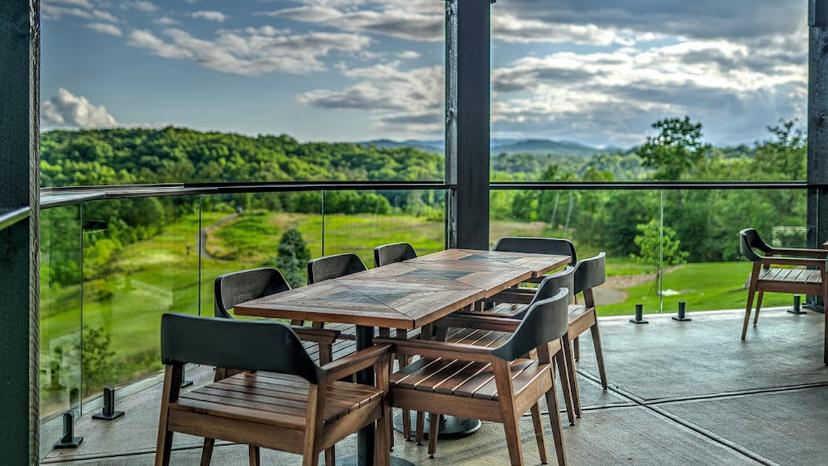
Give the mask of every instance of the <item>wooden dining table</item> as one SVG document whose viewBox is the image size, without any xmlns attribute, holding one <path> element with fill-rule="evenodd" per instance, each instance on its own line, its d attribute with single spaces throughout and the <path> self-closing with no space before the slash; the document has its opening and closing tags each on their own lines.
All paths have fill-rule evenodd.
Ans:
<svg viewBox="0 0 828 466">
<path fill-rule="evenodd" d="M 448 315 L 532 278 L 536 278 L 570 263 L 570 256 L 548 255 L 465 249 L 450 249 L 330 280 L 238 304 L 235 308 L 236 315 L 356 325 L 356 350 L 372 347 L 375 328 L 413 330 L 431 324 Z M 357 465 L 373 465 L 374 425 L 369 425 L 358 432 Z M 374 384 L 373 368 L 358 373 L 357 383 Z M 406 464 L 398 460 L 393 464 Z"/>
</svg>

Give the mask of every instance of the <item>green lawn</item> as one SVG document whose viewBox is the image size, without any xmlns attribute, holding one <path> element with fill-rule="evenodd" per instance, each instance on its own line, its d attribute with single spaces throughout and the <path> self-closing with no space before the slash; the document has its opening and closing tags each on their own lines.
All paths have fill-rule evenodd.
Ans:
<svg viewBox="0 0 828 466">
<path fill-rule="evenodd" d="M 193 214 L 165 227 L 156 237 L 129 245 L 115 254 L 111 273 L 84 282 L 83 327 L 101 329 L 109 338 L 109 350 L 115 355 L 107 360 L 116 378 L 106 383 L 123 383 L 160 369 L 159 338 L 160 315 L 165 312 L 197 313 L 199 296 L 198 217 Z M 320 215 L 264 212 L 245 212 L 237 218 L 226 212 L 203 212 L 204 227 L 226 220 L 207 234 L 207 250 L 211 257 L 202 257 L 201 310 L 204 315 L 212 315 L 212 281 L 219 274 L 273 263 L 281 234 L 288 228 L 297 228 L 306 240 L 312 256 L 322 255 L 322 219 Z M 51 383 L 43 398 L 43 415 L 65 409 L 66 387 L 77 386 L 81 371 L 76 363 L 80 337 L 80 285 L 55 288 L 45 283 L 42 292 L 42 321 L 41 366 L 44 372 L 61 365 L 59 377 L 44 373 L 43 384 Z M 373 246 L 398 241 L 409 241 L 422 254 L 442 249 L 444 244 L 444 222 L 405 215 L 336 215 L 325 216 L 324 253 L 356 252 L 371 267 Z M 679 295 L 665 298 L 665 312 L 674 312 L 677 300 L 686 300 L 690 311 L 743 307 L 746 293 L 743 288 L 749 267 L 748 263 L 683 264 L 664 276 L 664 287 L 678 291 Z M 650 280 L 617 290 L 627 298 L 623 302 L 599 306 L 602 315 L 631 314 L 635 303 L 644 303 L 646 312 L 657 312 L 659 299 Z M 544 224 L 492 221 L 492 238 L 508 235 L 538 235 L 544 232 Z M 652 272 L 647 266 L 625 259 L 610 258 L 608 265 L 610 281 Z M 770 295 L 764 299 L 768 306 L 789 303 L 790 296 Z M 95 393 L 102 385 L 84 381 L 84 394 Z"/>
</svg>

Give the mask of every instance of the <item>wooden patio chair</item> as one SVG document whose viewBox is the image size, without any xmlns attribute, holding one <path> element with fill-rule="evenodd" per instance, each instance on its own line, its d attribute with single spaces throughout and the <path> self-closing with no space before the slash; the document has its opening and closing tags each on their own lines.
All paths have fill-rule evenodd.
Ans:
<svg viewBox="0 0 828 466">
<path fill-rule="evenodd" d="M 606 282 L 606 254 L 602 252 L 597 256 L 580 261 L 573 267 L 569 267 L 563 272 L 564 276 L 571 271 L 573 279 L 571 291 L 573 297 L 583 293 L 583 304 L 569 306 L 568 331 L 564 338 L 565 344 L 564 349 L 567 362 L 568 380 L 571 390 L 576 417 L 581 417 L 581 405 L 576 370 L 576 363 L 579 359 L 579 336 L 586 331 L 590 330 L 600 378 L 603 390 L 607 390 L 608 384 L 598 324 L 597 313 L 593 289 Z M 526 301 L 526 295 L 510 293 L 514 290 L 507 290 L 500 295 L 502 302 L 494 312 L 482 314 L 497 317 L 520 318 L 529 307 L 516 304 L 507 304 L 511 302 L 521 303 Z M 534 296 L 528 302 L 532 302 L 539 298 L 543 298 L 543 292 L 538 288 L 539 297 Z"/>
<path fill-rule="evenodd" d="M 563 255 L 571 257 L 570 265 L 574 266 L 577 262 L 577 256 L 574 244 L 570 240 L 554 238 L 534 237 L 504 237 L 497 240 L 493 248 L 494 251 L 514 252 L 555 255 Z M 508 314 L 512 314 L 518 310 L 512 304 L 527 304 L 531 302 L 534 296 L 535 288 L 517 286 L 502 292 L 487 300 L 484 307 L 488 310 Z M 538 277 L 527 280 L 528 283 L 540 283 L 544 277 Z M 498 303 L 508 303 L 504 306 L 497 306 Z"/>
<path fill-rule="evenodd" d="M 288 326 L 273 322 L 203 318 L 174 314 L 163 314 L 161 328 L 161 354 L 165 370 L 155 462 L 156 466 L 169 464 L 173 437 L 176 432 L 250 445 L 250 465 L 259 465 L 259 448 L 269 448 L 303 455 L 303 466 L 317 465 L 320 451 L 331 448 L 336 442 L 374 422 L 377 426 L 375 457 L 380 465 L 389 465 L 389 408 L 387 402 L 390 346 L 377 346 L 363 350 L 321 367 L 313 362 L 296 335 Z M 186 392 L 180 390 L 183 366 L 189 362 L 244 371 L 220 381 Z M 341 382 L 342 378 L 373 366 L 377 374 L 375 386 Z M 333 457 L 325 459 L 329 466 L 333 466 Z"/>
<path fill-rule="evenodd" d="M 503 318 L 502 314 L 493 315 L 477 312 L 459 312 L 439 321 L 437 325 L 438 341 L 446 341 L 450 343 L 469 344 L 488 347 L 495 347 L 504 342 L 511 337 L 511 332 L 491 330 L 485 323 L 494 318 Z M 545 277 L 537 289 L 534 297 L 529 306 L 523 308 L 521 312 L 511 316 L 512 319 L 523 320 L 532 304 L 551 298 L 562 288 L 569 290 L 570 294 L 574 288 L 574 269 L 568 268 L 561 272 Z M 570 425 L 575 425 L 575 412 L 572 395 L 572 388 L 566 364 L 554 364 L 559 372 L 568 418 Z M 430 440 L 433 436 L 436 444 L 436 423 L 431 423 L 429 432 Z M 432 455 L 435 448 L 430 441 L 429 445 Z M 569 305 L 570 314 L 575 306 Z M 540 425 L 540 421 L 536 420 L 535 425 Z M 477 328 L 482 325 L 485 329 Z"/>
<path fill-rule="evenodd" d="M 756 309 L 753 324 L 757 325 L 764 292 L 775 292 L 816 295 L 821 296 L 824 303 L 828 297 L 828 288 L 826 284 L 826 259 L 828 259 L 828 250 L 818 249 L 784 248 L 774 248 L 765 243 L 755 229 L 750 228 L 740 231 L 740 252 L 753 263 L 741 339 L 745 341 L 753 305 L 754 297 L 757 292 Z M 824 363 L 828 366 L 828 338 L 826 338 L 824 352 Z M 826 319 L 826 335 L 828 335 L 828 319 Z"/>
<path fill-rule="evenodd" d="M 533 304 L 523 320 L 469 316 L 463 317 L 465 327 L 473 324 L 476 328 L 512 333 L 503 343 L 495 347 L 424 340 L 376 339 L 377 343 L 395 345 L 395 351 L 422 357 L 391 376 L 391 397 L 393 406 L 418 411 L 480 419 L 504 424 L 511 465 L 523 465 L 523 455 L 520 443 L 520 417 L 527 411 L 532 411 L 541 462 L 547 462 L 546 449 L 541 426 L 538 404 L 540 398 L 546 396 L 558 464 L 566 464 L 552 368 L 552 358 L 565 365 L 561 348 L 561 337 L 567 332 L 567 314 L 568 290 L 562 289 L 553 297 Z M 538 354 L 535 359 L 523 357 L 531 352 Z"/>
<path fill-rule="evenodd" d="M 308 285 L 353 274 L 367 270 L 367 268 L 362 261 L 356 254 L 350 253 L 331 255 L 311 260 L 307 265 L 307 281 Z M 341 338 L 351 340 L 355 340 L 355 326 L 346 324 L 332 324 L 327 327 L 341 332 Z M 312 322 L 313 328 L 322 328 L 325 324 L 322 322 Z M 303 321 L 292 321 L 291 323 L 295 325 L 302 325 Z M 348 348 L 351 352 L 355 349 L 355 342 L 352 349 Z"/>
<path fill-rule="evenodd" d="M 274 268 L 258 268 L 224 274 L 217 277 L 214 282 L 214 315 L 218 318 L 233 318 L 230 312 L 236 305 L 251 300 L 287 291 L 291 289 L 281 272 Z M 306 349 L 319 364 L 323 365 L 332 361 L 332 346 L 340 335 L 339 331 L 328 329 L 315 329 L 293 325 L 292 329 L 305 344 Z"/>
</svg>

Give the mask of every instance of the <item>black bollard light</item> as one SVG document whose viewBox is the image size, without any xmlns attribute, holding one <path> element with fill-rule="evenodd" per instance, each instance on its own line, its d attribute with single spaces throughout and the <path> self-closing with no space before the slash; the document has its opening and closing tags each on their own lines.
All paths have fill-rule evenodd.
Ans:
<svg viewBox="0 0 828 466">
<path fill-rule="evenodd" d="M 794 295 L 793 307 L 792 309 L 787 311 L 788 313 L 795 314 L 806 314 L 806 312 L 801 309 L 801 296 L 799 295 Z"/>
<path fill-rule="evenodd" d="M 678 312 L 677 316 L 672 317 L 673 320 L 680 321 L 690 321 L 693 319 L 686 317 L 686 302 L 682 301 L 678 301 Z"/>
<path fill-rule="evenodd" d="M 635 315 L 634 319 L 630 319 L 630 322 L 638 325 L 643 324 L 648 324 L 648 321 L 644 320 L 643 315 L 643 304 L 635 304 Z"/>
<path fill-rule="evenodd" d="M 63 433 L 61 438 L 53 446 L 54 449 L 73 449 L 78 447 L 83 440 L 83 437 L 74 437 L 74 421 L 72 411 L 66 411 L 63 416 Z"/>
<path fill-rule="evenodd" d="M 111 421 L 124 415 L 124 411 L 115 411 L 115 391 L 113 387 L 105 387 L 103 394 L 103 404 L 102 411 L 92 416 L 93 419 L 100 420 Z"/>
</svg>

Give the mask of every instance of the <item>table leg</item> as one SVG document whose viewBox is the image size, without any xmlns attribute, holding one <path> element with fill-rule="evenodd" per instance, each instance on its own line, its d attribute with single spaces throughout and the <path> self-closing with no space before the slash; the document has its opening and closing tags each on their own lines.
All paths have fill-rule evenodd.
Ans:
<svg viewBox="0 0 828 466">
<path fill-rule="evenodd" d="M 372 466 L 374 463 L 374 451 L 375 429 L 374 424 L 370 424 L 358 432 L 357 444 L 358 466 Z M 374 327 L 356 326 L 356 347 L 357 351 L 373 346 Z M 357 383 L 369 385 L 373 385 L 375 376 L 373 366 L 357 373 Z"/>
<path fill-rule="evenodd" d="M 373 466 L 374 462 L 374 451 L 375 429 L 374 425 L 370 424 L 357 433 L 357 453 L 356 457 L 350 456 L 337 461 L 337 465 L 342 466 Z M 367 348 L 373 345 L 374 328 L 370 327 L 356 326 L 356 344 L 357 350 Z M 371 385 L 375 384 L 373 367 L 372 367 L 357 373 L 357 383 Z M 406 460 L 396 457 L 391 457 L 391 466 L 414 466 L 414 464 Z"/>
</svg>

